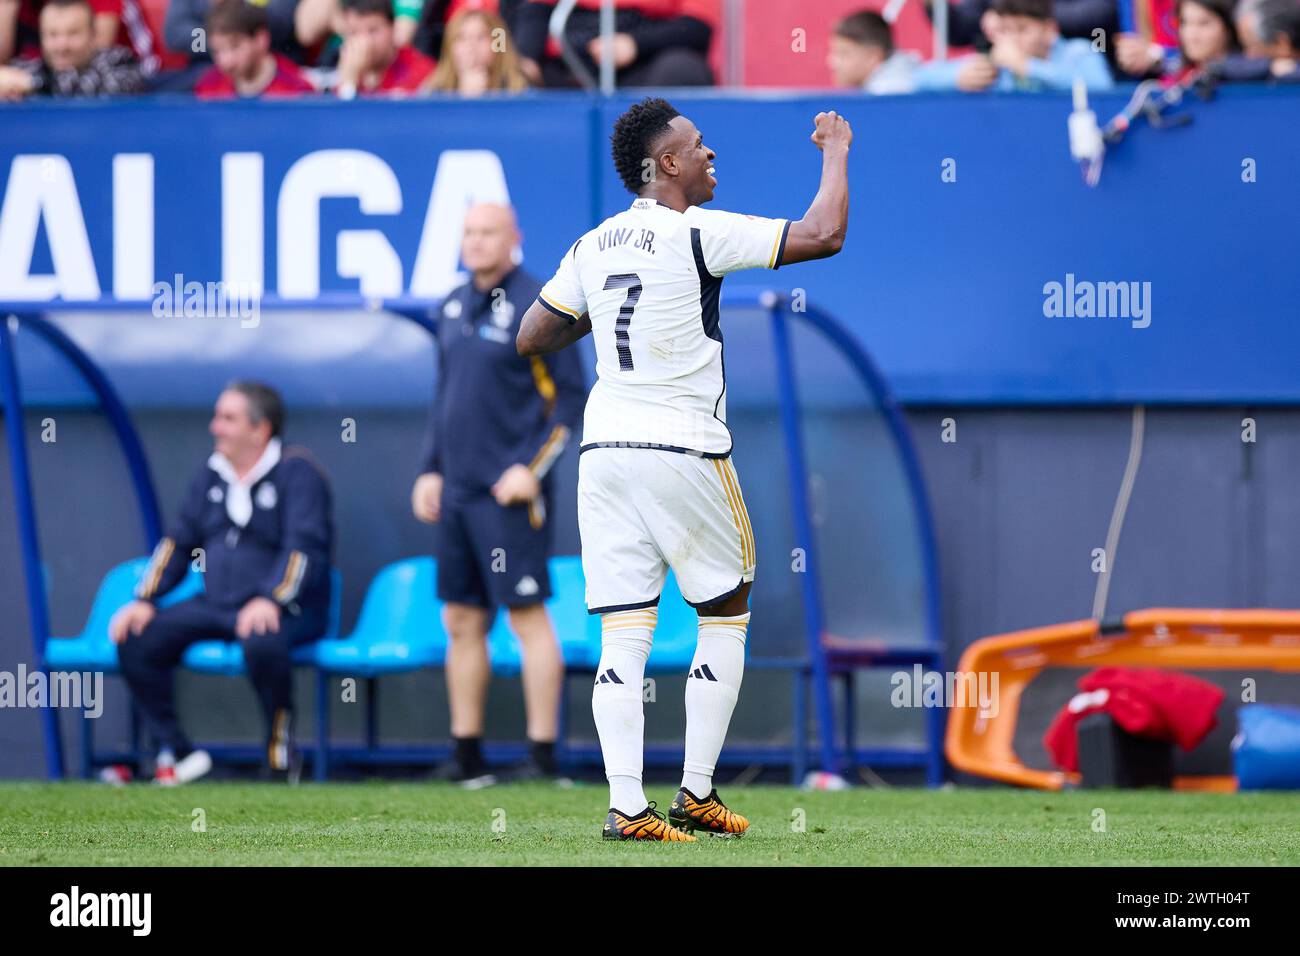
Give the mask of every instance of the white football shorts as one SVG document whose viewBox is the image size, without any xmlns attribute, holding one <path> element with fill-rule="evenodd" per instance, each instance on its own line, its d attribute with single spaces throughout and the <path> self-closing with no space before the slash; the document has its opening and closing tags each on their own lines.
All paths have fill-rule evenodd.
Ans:
<svg viewBox="0 0 1300 956">
<path fill-rule="evenodd" d="M 590 614 L 657 605 L 668 568 L 672 569 L 685 601 L 694 606 L 710 605 L 729 596 L 754 578 L 756 559 L 753 533 L 731 458 L 717 459 L 645 447 L 593 447 L 582 452 L 579 466 L 578 513 L 587 604 Z"/>
</svg>

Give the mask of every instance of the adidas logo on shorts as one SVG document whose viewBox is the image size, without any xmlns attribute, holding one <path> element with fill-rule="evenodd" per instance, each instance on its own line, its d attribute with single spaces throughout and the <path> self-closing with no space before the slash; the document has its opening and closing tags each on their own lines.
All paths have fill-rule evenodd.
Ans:
<svg viewBox="0 0 1300 956">
<path fill-rule="evenodd" d="M 538 593 L 540 589 L 536 580 L 530 575 L 526 575 L 518 581 L 515 587 L 516 594 L 523 596 L 530 596 Z"/>
</svg>

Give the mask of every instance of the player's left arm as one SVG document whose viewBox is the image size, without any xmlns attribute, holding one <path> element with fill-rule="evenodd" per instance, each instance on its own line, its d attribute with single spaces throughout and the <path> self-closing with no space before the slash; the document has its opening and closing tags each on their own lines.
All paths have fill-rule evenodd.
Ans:
<svg viewBox="0 0 1300 956">
<path fill-rule="evenodd" d="M 590 315 L 585 312 L 576 318 L 568 315 L 562 317 L 538 299 L 527 310 L 522 320 L 516 342 L 518 353 L 522 356 L 537 356 L 561 350 L 581 339 L 591 331 Z"/>
</svg>

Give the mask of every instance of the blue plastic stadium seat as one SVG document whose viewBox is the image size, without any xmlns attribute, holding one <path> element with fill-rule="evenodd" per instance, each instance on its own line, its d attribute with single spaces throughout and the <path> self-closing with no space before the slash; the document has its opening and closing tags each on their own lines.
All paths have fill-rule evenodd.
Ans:
<svg viewBox="0 0 1300 956">
<path fill-rule="evenodd" d="M 566 668 L 571 671 L 595 672 L 601 652 L 601 628 L 599 615 L 589 615 L 585 602 L 585 585 L 580 556 L 565 556 L 552 559 L 549 564 L 553 595 L 546 605 L 556 631 Z M 661 673 L 677 672 L 685 673 L 694 657 L 698 632 L 698 613 L 684 601 L 671 571 L 669 570 L 661 596 L 658 621 L 647 671 Z M 518 675 L 521 665 L 519 646 L 508 626 L 508 614 L 499 613 L 488 636 L 489 654 L 493 672 L 501 677 Z"/>
<path fill-rule="evenodd" d="M 235 675 L 242 673 L 243 665 L 242 650 L 234 643 L 214 639 L 201 641 L 187 648 L 182 659 L 183 665 L 190 670 L 207 674 Z"/>
<path fill-rule="evenodd" d="M 579 556 L 561 556 L 550 559 L 548 568 L 551 580 L 552 596 L 545 604 L 555 630 L 566 669 L 578 671 L 594 671 L 600 656 L 600 617 L 588 615 L 585 602 L 585 581 Z M 488 636 L 488 650 L 493 673 L 502 676 L 516 676 L 520 671 L 522 662 L 519 644 L 509 627 L 508 614 L 503 610 L 498 613 Z"/>
<path fill-rule="evenodd" d="M 245 674 L 245 665 L 242 643 L 237 641 L 207 640 L 191 645 L 182 657 L 185 668 L 199 673 L 232 676 Z M 337 569 L 331 569 L 331 595 L 327 631 L 317 640 L 333 640 L 339 637 L 341 609 L 341 577 Z M 308 666 L 316 664 L 316 650 L 314 642 L 299 645 L 292 652 L 293 665 Z"/>
<path fill-rule="evenodd" d="M 136 558 L 123 563 L 110 570 L 101 583 L 93 602 L 87 622 L 80 635 L 73 637 L 51 637 L 46 647 L 45 659 L 48 667 L 54 671 L 95 670 L 110 674 L 119 673 L 117 649 L 109 637 L 108 628 L 114 614 L 134 598 L 134 591 L 148 563 L 149 558 Z M 167 606 L 192 597 L 202 590 L 201 576 L 192 570 L 181 584 L 159 601 L 160 606 Z"/>
<path fill-rule="evenodd" d="M 435 595 L 436 562 L 431 558 L 422 557 L 402 560 L 381 568 L 368 589 L 355 630 L 348 637 L 318 642 L 314 647 L 316 665 L 323 671 L 369 677 L 441 666 L 445 659 L 447 640 L 441 617 L 442 602 Z"/>
</svg>

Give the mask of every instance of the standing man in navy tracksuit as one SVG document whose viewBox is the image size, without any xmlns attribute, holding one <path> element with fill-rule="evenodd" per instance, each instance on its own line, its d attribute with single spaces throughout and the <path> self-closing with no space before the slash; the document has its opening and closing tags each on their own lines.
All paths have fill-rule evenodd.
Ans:
<svg viewBox="0 0 1300 956">
<path fill-rule="evenodd" d="M 461 259 L 473 278 L 447 296 L 441 310 L 438 335 L 440 370 L 422 470 L 411 495 L 416 518 L 437 525 L 438 597 L 445 602 L 444 621 L 450 639 L 446 667 L 455 758 L 440 774 L 471 788 L 493 783 L 480 751 L 490 667 L 485 636 L 493 613 L 502 606 L 508 609 L 510 627 L 522 645 L 523 678 L 531 758 L 514 776 L 543 778 L 556 776 L 554 748 L 564 667 L 555 634 L 543 603 L 551 594 L 547 566 L 551 543 L 551 468 L 578 429 L 587 389 L 577 349 L 531 358 L 518 356 L 515 344 L 520 319 L 541 288 L 541 282 L 515 265 L 512 257 L 521 240 L 512 208 L 482 203 L 467 211 Z"/>
<path fill-rule="evenodd" d="M 203 775 L 212 765 L 207 753 L 192 748 L 179 725 L 174 702 L 173 673 L 187 647 L 200 640 L 241 641 L 248 671 L 267 721 L 267 766 L 273 778 L 288 778 L 295 762 L 291 744 L 291 648 L 320 637 L 328 627 L 332 533 L 330 488 L 320 467 L 304 448 L 281 445 L 285 410 L 276 390 L 256 382 L 233 382 L 220 394 L 210 426 L 216 449 L 189 486 L 177 520 L 156 548 L 133 600 L 116 614 L 110 626 L 124 677 L 159 744 L 155 781 L 164 784 L 184 783 Z M 198 596 L 163 609 L 154 603 L 183 580 L 192 561 L 203 571 L 204 591 Z"/>
</svg>

